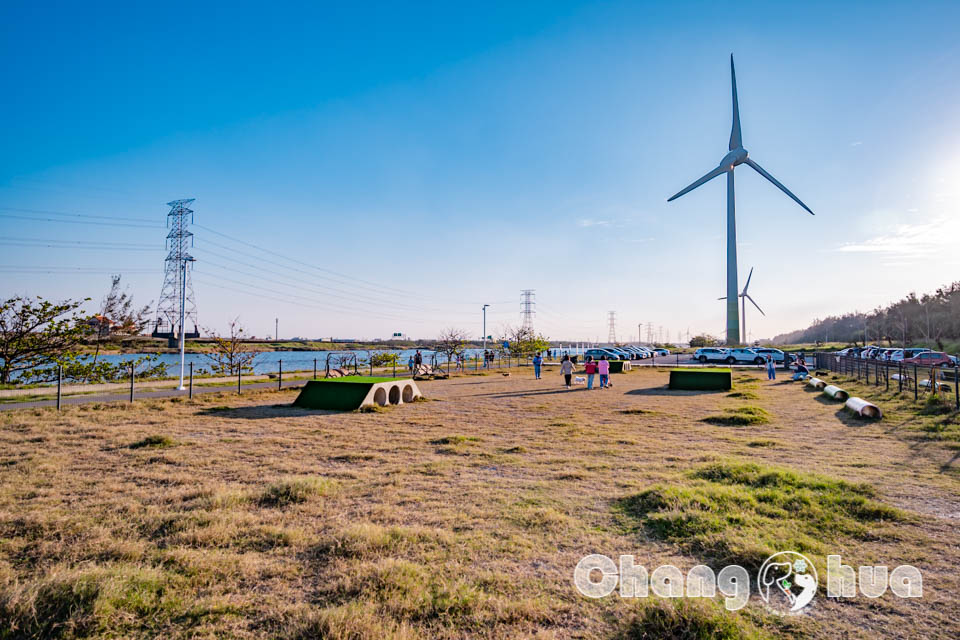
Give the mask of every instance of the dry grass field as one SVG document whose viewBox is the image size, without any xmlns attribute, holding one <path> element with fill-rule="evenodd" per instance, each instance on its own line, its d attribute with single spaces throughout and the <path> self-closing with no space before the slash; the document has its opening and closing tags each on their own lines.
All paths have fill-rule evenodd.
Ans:
<svg viewBox="0 0 960 640">
<path fill-rule="evenodd" d="M 960 481 L 955 414 L 920 415 L 886 396 L 892 413 L 882 423 L 860 421 L 798 383 L 769 383 L 757 373 L 737 373 L 733 393 L 669 392 L 666 371 L 643 370 L 615 376 L 611 390 L 562 389 L 554 372 L 537 382 L 529 370 L 468 376 L 420 384 L 429 400 L 376 412 L 329 413 L 292 409 L 293 391 L 91 406 L 0 414 L 0 639 L 15 638 L 622 638 L 860 637 L 953 638 L 960 636 Z M 701 562 L 716 566 L 735 561 L 753 569 L 768 553 L 797 550 L 813 558 L 825 587 L 825 556 L 839 552 L 846 564 L 913 564 L 923 572 L 923 598 L 828 599 L 821 594 L 805 615 L 776 617 L 754 601 L 739 612 L 725 612 L 719 600 L 584 598 L 572 585 L 573 568 L 584 554 L 633 555 L 649 569 L 668 562 L 686 570 Z"/>
</svg>

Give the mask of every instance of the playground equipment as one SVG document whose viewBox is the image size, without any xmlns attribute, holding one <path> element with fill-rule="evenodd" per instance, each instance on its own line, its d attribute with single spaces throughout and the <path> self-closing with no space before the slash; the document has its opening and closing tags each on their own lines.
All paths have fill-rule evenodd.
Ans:
<svg viewBox="0 0 960 640">
<path fill-rule="evenodd" d="M 359 375 L 357 357 L 355 353 L 328 353 L 326 357 L 325 366 L 325 378 L 335 378 L 350 375 L 350 370 L 352 367 L 352 375 Z"/>
<path fill-rule="evenodd" d="M 935 390 L 941 392 L 949 392 L 953 389 L 948 384 L 939 382 L 935 382 Z M 918 386 L 919 388 L 928 390 L 932 387 L 931 380 L 927 379 L 919 381 Z"/>
<path fill-rule="evenodd" d="M 828 385 L 823 388 L 823 393 L 828 396 L 837 400 L 845 401 L 849 398 L 849 394 L 844 390 L 834 385 Z"/>
<path fill-rule="evenodd" d="M 311 409 L 339 410 L 346 411 L 355 410 L 367 405 L 374 406 L 399 405 L 413 401 L 422 395 L 415 381 L 408 378 L 386 378 L 355 376 L 345 376 L 308 381 L 294 402 L 295 406 Z"/>
<path fill-rule="evenodd" d="M 824 389 L 827 385 L 826 382 L 814 377 L 810 377 L 806 379 L 808 385 L 820 390 Z"/>
<path fill-rule="evenodd" d="M 732 373 L 730 368 L 703 368 L 701 369 L 671 369 L 670 374 L 669 388 L 683 390 L 730 390 L 732 386 Z"/>
<path fill-rule="evenodd" d="M 877 419 L 882 419 L 882 412 L 880 408 L 875 405 L 857 397 L 851 397 L 846 400 L 845 406 L 852 411 L 861 417 Z"/>
<path fill-rule="evenodd" d="M 609 371 L 611 374 L 616 373 L 623 373 L 627 372 L 631 370 L 631 366 L 630 362 L 626 361 L 618 360 L 610 360 L 609 363 Z"/>
</svg>

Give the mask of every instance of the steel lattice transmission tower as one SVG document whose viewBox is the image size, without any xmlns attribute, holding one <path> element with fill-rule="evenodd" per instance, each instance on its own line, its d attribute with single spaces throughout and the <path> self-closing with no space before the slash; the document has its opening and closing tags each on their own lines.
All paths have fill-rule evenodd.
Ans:
<svg viewBox="0 0 960 640">
<path fill-rule="evenodd" d="M 533 319 L 535 312 L 535 290 L 531 290 L 522 290 L 521 312 L 522 318 L 522 328 L 530 330 L 532 332 L 534 330 Z"/>
<path fill-rule="evenodd" d="M 192 245 L 193 234 L 187 228 L 193 220 L 193 212 L 188 206 L 194 199 L 178 199 L 168 203 L 171 209 L 167 217 L 168 233 L 166 237 L 166 247 L 169 251 L 165 261 L 165 277 L 157 308 L 157 316 L 153 336 L 167 338 L 174 347 L 182 332 L 185 338 L 199 338 L 197 313 L 189 266 L 195 259 L 187 252 Z M 193 332 L 184 332 L 181 324 L 187 327 L 188 321 L 192 321 Z"/>
<path fill-rule="evenodd" d="M 609 329 L 608 332 L 608 342 L 612 344 L 616 344 L 615 315 L 615 311 L 609 311 L 608 314 Z"/>
</svg>

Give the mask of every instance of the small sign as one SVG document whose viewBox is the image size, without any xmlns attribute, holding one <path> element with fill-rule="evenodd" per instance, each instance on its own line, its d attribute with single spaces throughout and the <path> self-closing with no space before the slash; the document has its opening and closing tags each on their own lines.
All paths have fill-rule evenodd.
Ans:
<svg viewBox="0 0 960 640">
<path fill-rule="evenodd" d="M 507 341 L 503 341 L 502 345 L 504 349 L 509 349 L 509 342 Z"/>
</svg>

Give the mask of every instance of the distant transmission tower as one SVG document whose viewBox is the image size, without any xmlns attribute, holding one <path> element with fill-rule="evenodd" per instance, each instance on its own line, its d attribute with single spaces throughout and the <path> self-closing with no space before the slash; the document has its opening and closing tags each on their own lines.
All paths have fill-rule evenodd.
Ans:
<svg viewBox="0 0 960 640">
<path fill-rule="evenodd" d="M 608 320 L 609 324 L 608 331 L 608 342 L 612 344 L 616 344 L 617 340 L 616 340 L 615 317 L 615 311 L 608 311 Z"/>
<path fill-rule="evenodd" d="M 647 342 L 651 344 L 654 343 L 653 328 L 653 327 L 652 323 L 648 322 L 647 325 Z"/>
<path fill-rule="evenodd" d="M 522 313 L 522 328 L 534 331 L 533 318 L 535 314 L 535 294 L 534 290 L 522 290 L 521 315 Z"/>
<path fill-rule="evenodd" d="M 157 317 L 152 337 L 167 338 L 171 346 L 175 346 L 182 332 L 185 338 L 199 338 L 196 304 L 190 276 L 189 263 L 195 260 L 187 251 L 192 245 L 193 234 L 188 230 L 188 226 L 193 220 L 193 212 L 188 206 L 195 199 L 181 199 L 167 203 L 171 208 L 167 218 L 167 225 L 170 230 L 166 237 L 166 247 L 169 251 L 165 261 L 165 277 L 157 308 Z M 185 332 L 184 328 L 188 321 L 192 321 L 193 332 Z"/>
</svg>

